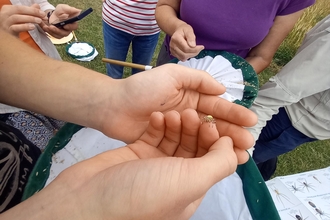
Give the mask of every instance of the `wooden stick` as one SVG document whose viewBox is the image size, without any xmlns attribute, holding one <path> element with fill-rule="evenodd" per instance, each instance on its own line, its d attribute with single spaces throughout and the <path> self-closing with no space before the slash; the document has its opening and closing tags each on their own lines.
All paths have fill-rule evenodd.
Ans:
<svg viewBox="0 0 330 220">
<path fill-rule="evenodd" d="M 73 36 L 75 40 L 75 42 L 78 42 L 78 40 L 73 30 L 72 32 Z"/>
<path fill-rule="evenodd" d="M 148 70 L 153 68 L 152 66 L 146 65 L 137 64 L 133 63 L 127 62 L 116 60 L 106 58 L 102 58 L 102 61 L 107 63 L 123 66 L 137 69 L 144 70 Z"/>
</svg>

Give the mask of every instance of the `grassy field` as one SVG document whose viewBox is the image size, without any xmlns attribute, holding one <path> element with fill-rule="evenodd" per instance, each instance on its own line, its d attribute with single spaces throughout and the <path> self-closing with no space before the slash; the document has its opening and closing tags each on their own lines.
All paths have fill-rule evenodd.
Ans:
<svg viewBox="0 0 330 220">
<path fill-rule="evenodd" d="M 93 1 L 81 0 L 68 0 L 64 1 L 56 0 L 51 0 L 49 1 L 55 5 L 61 3 L 65 3 L 82 9 L 93 8 L 94 12 L 79 23 L 80 27 L 75 33 L 79 41 L 92 43 L 100 54 L 92 62 L 83 62 L 77 61 L 68 56 L 65 51 L 66 44 L 57 46 L 63 60 L 76 63 L 99 72 L 104 73 L 106 72 L 105 64 L 101 60 L 104 56 L 103 42 L 102 25 L 101 12 L 102 4 L 102 0 Z M 300 44 L 305 33 L 320 20 L 328 14 L 330 13 L 330 5 L 328 0 L 317 0 L 316 4 L 306 10 L 304 14 L 288 37 L 283 43 L 276 54 L 273 63 L 264 72 L 260 74 L 259 79 L 261 85 L 267 81 L 270 77 L 278 72 L 284 64 L 288 62 L 292 58 Z M 316 142 L 305 144 L 290 153 L 280 156 L 276 176 L 285 175 L 302 172 L 310 170 L 318 169 L 330 166 L 330 141 L 316 141 Z M 157 48 L 152 63 L 154 65 L 164 34 L 161 34 L 158 47 Z M 125 67 L 125 76 L 129 76 L 131 70 Z M 127 60 L 130 61 L 130 55 Z"/>
</svg>

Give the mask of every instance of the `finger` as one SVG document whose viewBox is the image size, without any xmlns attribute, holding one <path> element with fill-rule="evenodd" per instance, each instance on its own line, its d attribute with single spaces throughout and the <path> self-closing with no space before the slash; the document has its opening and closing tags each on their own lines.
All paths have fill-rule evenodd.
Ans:
<svg viewBox="0 0 330 220">
<path fill-rule="evenodd" d="M 170 43 L 170 46 L 171 52 L 175 52 L 179 54 L 195 54 L 197 55 L 204 46 L 192 46 L 188 44 L 187 40 L 181 37 L 181 38 L 176 39 L 172 39 Z"/>
<path fill-rule="evenodd" d="M 250 110 L 240 105 L 233 103 L 230 102 L 222 98 L 211 96 L 203 95 L 203 93 L 200 97 L 199 105 L 197 106 L 198 110 L 207 114 L 211 115 L 216 118 L 222 119 L 229 122 L 242 126 L 248 127 L 253 126 L 257 123 L 257 117 L 255 113 L 254 113 Z"/>
<path fill-rule="evenodd" d="M 11 26 L 13 25 L 22 24 L 31 23 L 40 24 L 42 21 L 43 20 L 39 17 L 38 17 L 31 15 L 26 15 L 16 14 L 11 16 L 7 19 L 6 23 Z"/>
<path fill-rule="evenodd" d="M 233 143 L 229 137 L 224 137 L 217 140 L 210 149 L 210 150 L 207 154 L 200 158 L 185 159 L 182 165 L 182 170 L 194 170 L 194 172 L 187 173 L 186 175 L 182 174 L 180 177 L 180 181 L 184 183 L 178 191 L 177 198 L 184 198 L 188 201 L 198 201 L 213 185 L 226 177 L 230 175 L 236 170 L 237 166 L 237 159 L 233 149 Z"/>
<path fill-rule="evenodd" d="M 71 31 L 69 32 L 76 30 L 77 30 L 79 25 L 78 26 L 78 22 L 73 22 L 75 23 L 68 24 L 64 26 L 63 25 L 63 29 L 67 30 L 65 31 Z"/>
<path fill-rule="evenodd" d="M 189 53 L 191 52 L 185 52 L 179 49 L 180 48 L 174 48 L 176 49 L 171 50 L 171 54 L 179 60 L 183 62 L 189 59 L 190 58 L 197 56 L 199 53 L 199 51 L 193 52 Z"/>
<path fill-rule="evenodd" d="M 40 9 L 40 5 L 35 3 L 34 4 L 30 6 L 30 7 L 38 9 Z"/>
<path fill-rule="evenodd" d="M 173 76 L 173 79 L 177 81 L 177 83 L 176 88 L 180 90 L 181 89 L 183 88 L 191 90 L 195 90 L 200 93 L 203 93 L 213 95 L 219 95 L 224 93 L 225 92 L 225 88 L 222 84 L 218 82 L 211 76 L 206 72 L 204 71 L 173 64 L 164 64 L 167 65 L 172 65 L 173 71 L 169 71 L 169 74 Z"/>
<path fill-rule="evenodd" d="M 183 29 L 184 36 L 186 40 L 188 45 L 193 48 L 196 47 L 196 37 L 194 33 L 193 29 L 190 25 L 189 28 L 187 28 Z"/>
<path fill-rule="evenodd" d="M 167 156 L 166 154 L 161 151 L 157 149 L 157 147 L 161 142 L 164 136 L 165 132 L 165 124 L 164 115 L 160 112 L 153 112 L 150 117 L 150 120 L 147 128 L 140 138 L 133 143 L 126 146 L 128 147 L 141 159 L 163 157 Z"/>
<path fill-rule="evenodd" d="M 249 155 L 247 151 L 245 150 L 244 150 L 234 147 L 234 150 L 237 156 L 238 164 L 242 164 L 246 163 L 249 159 L 250 156 Z"/>
<path fill-rule="evenodd" d="M 146 130 L 139 139 L 139 140 L 144 142 L 152 146 L 156 147 L 159 145 L 163 138 L 165 133 L 165 124 L 164 115 L 160 112 L 153 112 L 150 117 L 149 125 L 148 126 Z"/>
<path fill-rule="evenodd" d="M 196 156 L 196 157 L 200 157 L 206 154 L 211 146 L 220 138 L 218 131 L 216 127 L 216 121 L 212 116 L 211 120 L 207 115 L 206 118 L 204 117 L 200 120 L 202 120 L 201 124 L 202 123 L 199 129 L 198 149 Z"/>
<path fill-rule="evenodd" d="M 180 143 L 181 135 L 181 120 L 180 115 L 178 112 L 174 111 L 170 111 L 165 114 L 165 135 L 163 139 L 158 147 L 158 149 L 164 153 L 169 156 L 173 156 L 178 147 Z"/>
<path fill-rule="evenodd" d="M 235 147 L 237 147 L 243 150 L 246 150 L 252 147 L 253 147 L 254 143 L 255 143 L 254 139 L 252 135 L 248 130 L 243 127 L 229 122 L 224 120 L 216 120 L 217 129 L 219 133 L 220 137 L 227 136 L 231 137 L 234 143 Z"/>
<path fill-rule="evenodd" d="M 72 17 L 76 16 L 80 14 L 81 10 L 74 7 L 72 7 L 66 4 L 59 4 L 58 6 L 57 4 L 55 11 L 54 10 L 55 15 L 59 17 L 62 16 L 64 15 L 62 14 L 66 14 L 67 17 L 65 18 Z"/>
<path fill-rule="evenodd" d="M 46 26 L 42 26 L 43 30 L 47 32 L 52 36 L 58 39 L 60 39 L 64 37 L 69 35 L 72 32 L 64 29 L 58 28 L 52 25 L 49 26 L 45 25 Z"/>
<path fill-rule="evenodd" d="M 10 16 L 15 15 L 30 15 L 30 16 L 42 18 L 46 16 L 45 12 L 39 9 L 41 8 L 33 5 L 32 7 L 20 5 L 5 5 L 1 8 L 1 12 L 4 13 L 5 13 Z"/>
<path fill-rule="evenodd" d="M 13 32 L 16 33 L 20 33 L 20 32 L 33 30 L 37 27 L 34 24 L 30 23 L 26 23 L 24 24 L 16 24 L 9 27 L 9 30 L 12 34 Z"/>
<path fill-rule="evenodd" d="M 197 152 L 198 134 L 200 125 L 200 120 L 196 111 L 192 109 L 186 109 L 181 113 L 182 127 L 181 142 L 174 155 L 176 157 L 182 157 L 186 158 L 195 157 L 195 156 Z"/>
</svg>

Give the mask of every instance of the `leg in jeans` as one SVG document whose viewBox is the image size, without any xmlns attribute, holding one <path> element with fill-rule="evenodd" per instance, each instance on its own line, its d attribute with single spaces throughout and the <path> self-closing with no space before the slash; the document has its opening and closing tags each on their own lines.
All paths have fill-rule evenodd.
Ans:
<svg viewBox="0 0 330 220">
<path fill-rule="evenodd" d="M 263 167 L 263 170 L 260 170 L 263 176 L 271 176 L 275 172 L 276 166 L 276 157 L 287 152 L 291 151 L 300 145 L 309 142 L 317 140 L 309 137 L 308 137 L 293 127 L 291 121 L 288 116 L 284 108 L 280 108 L 278 114 L 273 116 L 271 120 L 267 122 L 266 126 L 263 129 L 255 145 L 255 149 L 253 152 L 253 160 L 257 163 L 259 167 Z"/>
<path fill-rule="evenodd" d="M 104 40 L 105 54 L 106 58 L 124 61 L 126 60 L 126 58 L 130 44 L 134 36 L 122 31 L 116 29 L 110 26 L 106 23 L 103 20 L 103 30 Z M 115 79 L 121 79 L 123 76 L 123 67 L 118 65 L 108 64 L 109 63 L 106 64 L 107 68 L 107 75 Z"/>
<path fill-rule="evenodd" d="M 146 36 L 135 36 L 132 41 L 132 62 L 135 63 L 145 65 L 150 65 L 154 52 L 158 42 L 159 34 L 158 32 L 157 34 Z M 132 74 L 134 74 L 141 71 L 141 70 L 136 69 L 132 69 Z"/>
<path fill-rule="evenodd" d="M 269 180 L 273 175 L 275 172 L 276 171 L 278 158 L 276 157 L 271 159 L 270 159 L 264 162 L 258 163 L 257 166 L 262 176 L 265 181 Z"/>
</svg>

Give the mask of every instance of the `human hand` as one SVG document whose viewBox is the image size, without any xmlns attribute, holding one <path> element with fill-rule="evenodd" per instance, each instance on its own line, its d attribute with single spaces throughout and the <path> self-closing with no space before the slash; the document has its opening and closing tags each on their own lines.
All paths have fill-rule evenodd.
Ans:
<svg viewBox="0 0 330 220">
<path fill-rule="evenodd" d="M 186 24 L 183 24 L 178 27 L 171 37 L 170 44 L 170 50 L 171 54 L 177 58 L 182 61 L 186 61 L 188 59 L 192 57 L 194 57 L 200 53 L 200 51 L 204 49 L 204 45 L 196 45 L 196 38 L 193 29 L 190 25 Z"/>
<path fill-rule="evenodd" d="M 35 4 L 30 7 L 21 5 L 3 5 L 0 12 L 0 28 L 1 28 L 7 32 L 17 37 L 18 37 L 20 32 L 29 31 L 35 29 L 35 24 L 41 24 L 46 15 L 40 8 L 38 4 Z"/>
<path fill-rule="evenodd" d="M 256 115 L 251 111 L 242 106 L 230 102 L 217 96 L 225 92 L 225 88 L 207 73 L 203 71 L 189 68 L 174 64 L 166 64 L 147 71 L 139 73 L 122 80 L 117 80 L 113 85 L 102 92 L 106 96 L 107 93 L 117 95 L 110 95 L 110 99 L 104 99 L 98 108 L 99 115 L 97 115 L 99 124 L 96 128 L 111 137 L 130 143 L 138 138 L 146 128 L 148 123 L 150 114 L 155 111 L 160 111 L 164 113 L 171 110 L 175 110 L 181 113 L 184 109 L 191 108 L 197 110 L 200 118 L 206 115 L 212 115 L 217 121 L 216 125 L 219 132 L 220 136 L 228 136 L 232 138 L 236 147 L 244 150 L 252 147 L 254 143 L 254 139 L 248 131 L 241 126 L 249 127 L 254 125 L 257 121 Z"/>
<path fill-rule="evenodd" d="M 62 28 L 58 28 L 51 24 L 55 24 L 59 22 L 78 15 L 80 14 L 81 10 L 70 6 L 65 4 L 60 4 L 58 5 L 57 5 L 54 11 L 51 15 L 49 19 L 49 24 L 43 23 L 40 25 L 44 31 L 48 33 L 54 37 L 59 39 L 69 35 L 72 31 L 77 29 L 78 27 L 78 22 L 71 23 L 66 25 Z"/>
<path fill-rule="evenodd" d="M 216 128 L 212 122 L 201 123 L 200 119 L 195 111 L 189 109 L 182 112 L 180 122 L 180 115 L 172 110 L 164 115 L 158 112 L 151 114 L 150 123 L 144 134 L 134 143 L 118 149 L 105 152 L 94 157 L 76 164 L 62 172 L 57 178 L 44 189 L 13 209 L 6 213 L 3 217 L 19 217 L 9 215 L 13 213 L 20 215 L 15 209 L 27 210 L 31 213 L 38 213 L 36 217 L 30 218 L 24 214 L 25 219 L 45 219 L 51 215 L 61 219 L 117 219 L 189 219 L 197 209 L 206 192 L 216 183 L 234 172 L 237 165 L 237 160 L 231 139 L 227 137 L 219 138 Z M 197 158 L 189 158 L 199 155 L 203 157 Z M 24 209 L 24 205 L 28 205 L 29 209 Z M 39 209 L 33 209 L 38 204 Z"/>
</svg>

